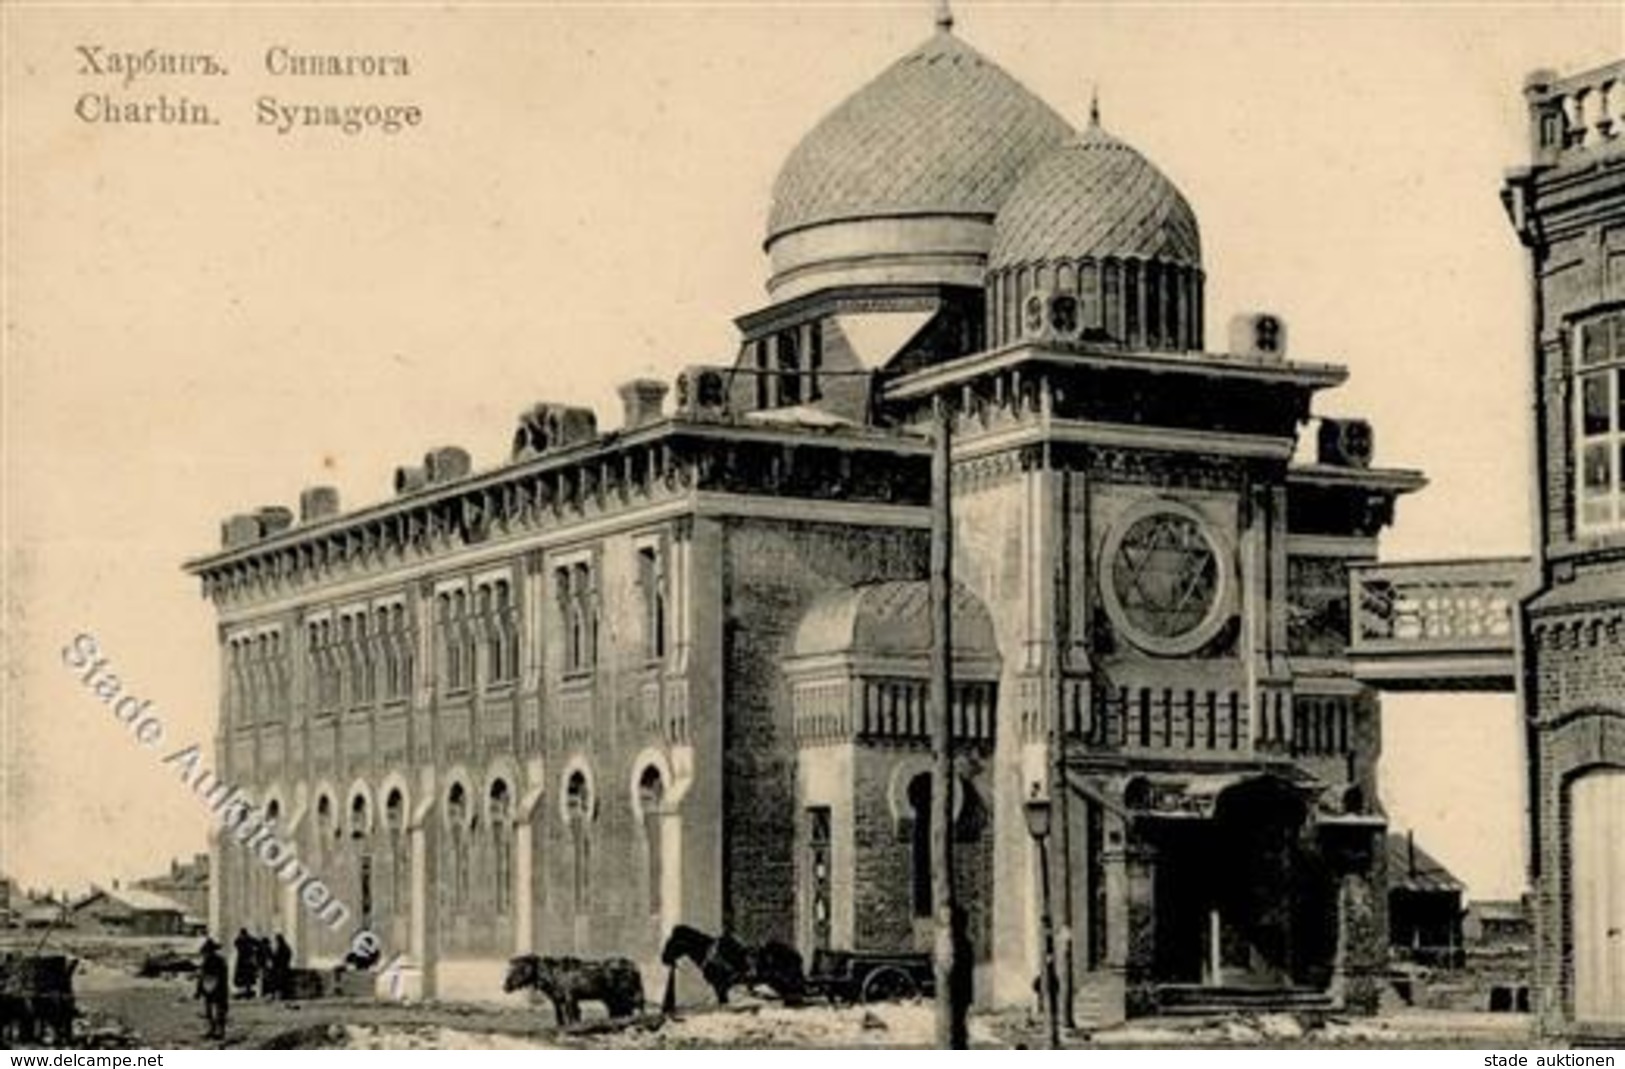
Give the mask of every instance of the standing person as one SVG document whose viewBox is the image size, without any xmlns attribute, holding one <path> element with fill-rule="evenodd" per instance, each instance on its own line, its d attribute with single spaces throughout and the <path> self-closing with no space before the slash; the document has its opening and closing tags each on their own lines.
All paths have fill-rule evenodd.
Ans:
<svg viewBox="0 0 1625 1069">
<path fill-rule="evenodd" d="M 221 946 L 212 939 L 207 937 L 201 948 L 201 961 L 196 983 L 195 997 L 203 1000 L 208 1027 L 206 1038 L 224 1040 L 226 1033 L 226 1025 L 229 1001 L 227 961 L 220 952 Z"/>
<path fill-rule="evenodd" d="M 259 993 L 261 998 L 269 999 L 274 997 L 273 957 L 273 947 L 272 940 L 268 937 L 257 938 L 259 977 L 260 984 Z"/>
<path fill-rule="evenodd" d="M 272 992 L 274 998 L 284 1000 L 288 998 L 291 979 L 292 953 L 291 947 L 280 932 L 275 934 L 271 959 Z"/>
<path fill-rule="evenodd" d="M 252 997 L 257 983 L 260 947 L 259 941 L 249 934 L 245 928 L 241 928 L 234 940 L 235 959 L 232 983 L 240 997 Z"/>
</svg>

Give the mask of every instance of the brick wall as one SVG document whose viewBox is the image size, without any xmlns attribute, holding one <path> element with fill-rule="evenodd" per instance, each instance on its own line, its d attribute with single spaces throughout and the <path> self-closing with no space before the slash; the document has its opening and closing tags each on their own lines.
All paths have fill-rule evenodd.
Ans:
<svg viewBox="0 0 1625 1069">
<path fill-rule="evenodd" d="M 722 848 L 728 929 L 747 942 L 796 939 L 796 746 L 792 730 L 790 691 L 779 667 L 786 645 L 810 603 L 819 594 L 866 580 L 922 578 L 926 571 L 924 532 L 741 520 L 729 523 L 725 537 L 725 646 L 722 676 L 724 688 L 723 807 L 727 831 Z"/>
</svg>

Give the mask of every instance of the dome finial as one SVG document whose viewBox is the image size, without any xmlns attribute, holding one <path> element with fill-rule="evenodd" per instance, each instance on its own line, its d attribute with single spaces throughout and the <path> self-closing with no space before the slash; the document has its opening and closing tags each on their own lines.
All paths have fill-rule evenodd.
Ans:
<svg viewBox="0 0 1625 1069">
<path fill-rule="evenodd" d="M 934 22 L 938 30 L 951 33 L 954 25 L 954 18 L 950 0 L 936 0 Z"/>
<path fill-rule="evenodd" d="M 1098 84 L 1093 84 L 1091 88 L 1091 96 L 1089 116 L 1090 125 L 1093 127 L 1100 127 L 1100 113 Z"/>
</svg>

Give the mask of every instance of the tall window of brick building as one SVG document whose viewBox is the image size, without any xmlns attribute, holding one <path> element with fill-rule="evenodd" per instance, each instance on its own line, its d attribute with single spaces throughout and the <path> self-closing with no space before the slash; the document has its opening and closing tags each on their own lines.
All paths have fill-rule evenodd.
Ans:
<svg viewBox="0 0 1625 1069">
<path fill-rule="evenodd" d="M 663 558 L 658 546 L 650 545 L 641 548 L 638 553 L 638 583 L 643 601 L 643 627 L 645 656 L 648 661 L 661 661 L 666 656 L 667 610 L 667 584 Z"/>
<path fill-rule="evenodd" d="M 320 850 L 325 851 L 331 848 L 332 842 L 339 834 L 332 800 L 326 793 L 319 795 L 316 806 L 316 818 L 317 840 Z"/>
<path fill-rule="evenodd" d="M 247 646 L 248 661 L 246 671 L 250 720 L 257 723 L 263 719 L 263 705 L 262 666 L 264 659 L 265 636 L 261 634 L 249 640 Z"/>
<path fill-rule="evenodd" d="M 812 807 L 807 810 L 808 824 L 808 867 L 809 889 L 808 899 L 810 911 L 812 944 L 815 949 L 829 949 L 831 942 L 832 883 L 831 874 L 831 810 L 827 807 Z"/>
<path fill-rule="evenodd" d="M 341 668 L 340 683 L 342 689 L 338 705 L 357 704 L 359 693 L 359 659 L 355 641 L 354 624 L 352 616 L 346 614 L 339 617 L 337 631 L 337 654 Z"/>
<path fill-rule="evenodd" d="M 653 916 L 659 916 L 662 907 L 661 888 L 663 877 L 661 839 L 661 825 L 664 787 L 659 771 L 652 766 L 645 769 L 639 780 L 639 808 L 641 813 L 647 887 L 647 912 Z"/>
<path fill-rule="evenodd" d="M 264 881 L 266 893 L 265 912 L 271 923 L 279 927 L 282 923 L 281 902 L 281 890 L 285 885 L 267 869 L 265 875 L 273 877 Z M 280 801 L 273 799 L 266 804 L 264 817 L 266 825 L 274 829 L 279 821 L 281 813 Z"/>
<path fill-rule="evenodd" d="M 227 646 L 227 665 L 225 675 L 226 700 L 230 721 L 235 724 L 246 723 L 248 718 L 245 698 L 243 641 L 239 639 L 231 639 Z"/>
<path fill-rule="evenodd" d="M 462 647 L 460 661 L 463 673 L 460 688 L 465 689 L 475 686 L 475 675 L 478 668 L 476 630 L 472 621 L 473 605 L 472 599 L 464 590 L 457 590 L 453 596 L 453 605 L 456 618 L 455 634 Z"/>
<path fill-rule="evenodd" d="M 488 805 L 490 831 L 492 838 L 493 875 L 495 908 L 498 914 L 505 916 L 510 913 L 513 905 L 512 833 L 510 792 L 505 780 L 498 778 L 490 785 Z"/>
<path fill-rule="evenodd" d="M 499 579 L 493 586 L 494 631 L 499 641 L 499 655 L 495 657 L 492 669 L 492 679 L 501 682 L 512 682 L 518 677 L 519 649 L 519 633 L 516 610 L 513 604 L 509 581 Z"/>
<path fill-rule="evenodd" d="M 383 700 L 390 701 L 399 697 L 399 643 L 392 624 L 391 607 L 385 606 L 375 610 L 373 629 L 377 639 L 379 667 L 383 680 Z"/>
<path fill-rule="evenodd" d="M 406 849 L 406 817 L 404 796 L 399 788 L 392 788 L 386 797 L 384 809 L 384 820 L 389 867 L 387 887 L 392 910 L 399 912 L 405 898 L 408 859 Z"/>
<path fill-rule="evenodd" d="M 414 637 L 408 623 L 404 605 L 396 603 L 391 609 L 391 634 L 397 649 L 397 670 L 395 684 L 391 694 L 392 698 L 403 698 L 409 696 L 413 683 L 415 663 Z"/>
<path fill-rule="evenodd" d="M 373 908 L 372 893 L 372 855 L 370 845 L 370 817 L 366 795 L 358 793 L 351 798 L 349 821 L 349 835 L 357 858 L 358 888 L 357 898 L 361 926 L 365 929 L 371 929 Z"/>
<path fill-rule="evenodd" d="M 449 887 L 453 908 L 461 908 L 467 904 L 469 885 L 468 802 L 466 790 L 461 783 L 454 783 L 448 790 L 446 815 L 450 833 L 452 870 Z"/>
<path fill-rule="evenodd" d="M 486 640 L 486 685 L 497 685 L 511 682 L 517 677 L 518 655 L 518 641 L 517 624 L 511 600 L 509 583 L 505 580 L 497 580 L 479 587 L 478 604 L 479 627 Z"/>
<path fill-rule="evenodd" d="M 370 705 L 375 701 L 377 692 L 377 675 L 376 636 L 369 626 L 370 616 L 366 613 L 357 613 L 355 618 L 358 676 L 357 704 Z"/>
<path fill-rule="evenodd" d="M 598 617 L 592 571 L 587 563 L 581 562 L 558 570 L 555 577 L 560 606 L 561 627 L 564 637 L 564 672 L 569 673 L 585 672 L 595 665 L 598 633 Z"/>
<path fill-rule="evenodd" d="M 478 587 L 475 596 L 475 609 L 478 632 L 485 642 L 485 663 L 484 682 L 488 685 L 502 681 L 502 667 L 505 660 L 502 647 L 504 637 L 496 626 L 492 585 L 486 582 Z"/>
<path fill-rule="evenodd" d="M 288 715 L 289 700 L 289 672 L 286 649 L 281 631 L 275 631 L 270 634 L 270 651 L 271 695 L 272 714 L 279 719 L 284 718 Z"/>
<path fill-rule="evenodd" d="M 1586 534 L 1625 528 L 1625 414 L 1625 312 L 1616 312 L 1580 324 L 1574 332 L 1574 364 L 1578 381 L 1576 408 L 1576 460 L 1580 478 L 1576 515 L 1577 528 Z"/>
<path fill-rule="evenodd" d="M 569 778 L 566 793 L 566 815 L 571 843 L 572 869 L 572 910 L 578 916 L 588 912 L 589 878 L 589 846 L 588 829 L 591 801 L 589 787 L 584 773 L 576 771 Z"/>
<path fill-rule="evenodd" d="M 931 774 L 923 773 L 914 777 L 908 784 L 907 798 L 912 811 L 912 822 L 910 843 L 912 904 L 914 917 L 931 917 L 933 910 L 933 893 L 931 873 L 931 805 L 932 779 Z"/>
</svg>

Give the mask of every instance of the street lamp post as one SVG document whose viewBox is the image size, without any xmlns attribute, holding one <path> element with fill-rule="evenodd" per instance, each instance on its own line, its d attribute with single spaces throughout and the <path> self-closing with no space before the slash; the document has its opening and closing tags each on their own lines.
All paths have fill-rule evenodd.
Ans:
<svg viewBox="0 0 1625 1069">
<path fill-rule="evenodd" d="M 1035 784 L 1033 796 L 1024 804 L 1027 827 L 1039 850 L 1041 899 L 1041 918 L 1043 945 L 1043 970 L 1041 976 L 1050 1049 L 1059 1049 L 1060 1045 L 1056 962 L 1049 868 L 1048 839 L 1051 829 L 1052 807 L 1050 800 L 1039 794 L 1039 788 Z"/>
</svg>

